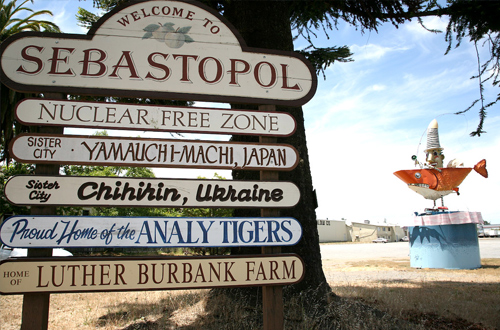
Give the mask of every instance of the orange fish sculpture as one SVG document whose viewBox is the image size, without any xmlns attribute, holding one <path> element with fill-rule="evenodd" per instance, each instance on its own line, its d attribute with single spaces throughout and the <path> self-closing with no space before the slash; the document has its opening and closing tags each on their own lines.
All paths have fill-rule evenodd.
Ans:
<svg viewBox="0 0 500 330">
<path fill-rule="evenodd" d="M 423 164 L 418 161 L 416 156 L 411 156 L 416 165 L 420 165 L 420 169 L 410 170 L 401 170 L 393 173 L 407 184 L 409 188 L 426 198 L 434 201 L 454 192 L 459 193 L 459 186 L 467 176 L 471 172 L 472 168 L 463 167 L 463 163 L 453 160 L 448 163 L 447 167 L 443 167 L 444 154 L 439 142 L 438 127 L 438 122 L 434 119 L 429 125 L 427 132 L 427 147 L 424 151 L 426 154 L 426 162 Z M 486 160 L 483 159 L 474 166 L 474 170 L 484 177 L 488 178 L 488 173 L 486 169 Z"/>
</svg>

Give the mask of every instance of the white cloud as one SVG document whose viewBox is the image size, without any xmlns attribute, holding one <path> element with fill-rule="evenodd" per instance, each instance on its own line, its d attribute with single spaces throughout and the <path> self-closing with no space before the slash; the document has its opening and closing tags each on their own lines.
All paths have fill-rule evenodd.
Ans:
<svg viewBox="0 0 500 330">
<path fill-rule="evenodd" d="M 361 45 L 354 44 L 350 46 L 350 49 L 354 54 L 353 58 L 357 61 L 377 61 L 386 56 L 387 54 L 395 52 L 400 52 L 410 49 L 407 47 L 390 47 L 379 45 L 369 43 L 371 44 Z"/>
<path fill-rule="evenodd" d="M 374 91 L 383 91 L 387 89 L 387 86 L 385 85 L 377 84 L 373 84 L 375 85 L 371 85 L 368 89 Z"/>
<path fill-rule="evenodd" d="M 445 33 L 448 22 L 448 18 L 444 16 L 442 17 L 425 17 L 422 19 L 424 27 L 419 23 L 417 19 L 415 19 L 408 23 L 403 25 L 402 29 L 410 34 L 415 38 L 429 38 L 433 36 L 433 33 L 425 29 L 433 30 L 437 30 Z"/>
</svg>

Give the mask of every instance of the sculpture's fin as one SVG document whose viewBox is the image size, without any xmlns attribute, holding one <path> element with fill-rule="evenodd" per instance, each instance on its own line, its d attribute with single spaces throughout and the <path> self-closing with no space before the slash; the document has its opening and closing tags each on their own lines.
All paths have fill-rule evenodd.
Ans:
<svg viewBox="0 0 500 330">
<path fill-rule="evenodd" d="M 486 178 L 488 177 L 488 172 L 486 168 L 486 160 L 484 159 L 480 161 L 474 166 L 474 170 L 481 175 Z"/>
</svg>

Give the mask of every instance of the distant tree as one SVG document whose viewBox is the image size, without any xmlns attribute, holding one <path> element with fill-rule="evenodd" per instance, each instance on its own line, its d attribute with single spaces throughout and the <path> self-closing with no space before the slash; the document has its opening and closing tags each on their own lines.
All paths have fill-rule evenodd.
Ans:
<svg viewBox="0 0 500 330">
<path fill-rule="evenodd" d="M 198 217 L 202 218 L 225 217 L 232 217 L 234 209 L 224 208 L 181 208 L 180 211 L 182 217 Z M 226 254 L 230 252 L 230 248 L 212 247 L 214 248 L 191 248 L 187 250 L 195 254 L 204 255 L 208 254 L 211 255 L 222 255 Z M 215 173 L 212 179 L 223 180 L 227 179 Z M 207 178 L 200 176 L 199 175 L 198 179 L 207 179 Z"/>
<path fill-rule="evenodd" d="M 63 174 L 75 176 L 95 176 L 116 177 L 118 176 L 131 178 L 135 177 L 144 178 L 154 178 L 155 175 L 151 168 L 139 167 L 102 166 L 92 166 L 70 165 L 65 165 L 62 170 Z M 155 207 L 151 208 L 145 207 L 137 207 L 133 208 L 123 207 L 94 207 L 89 210 L 89 215 L 96 216 L 118 216 L 122 217 L 131 216 L 137 217 L 142 216 L 151 216 L 174 217 L 180 216 L 181 212 L 173 208 L 163 208 Z M 80 207 L 59 207 L 59 213 L 66 215 L 81 215 L 84 209 Z"/>
<path fill-rule="evenodd" d="M 5 197 L 4 190 L 5 184 L 9 178 L 15 175 L 21 175 L 34 174 L 35 166 L 31 164 L 24 164 L 16 162 L 13 162 L 6 165 L 0 166 L 0 220 L 2 220 L 7 216 L 18 214 L 18 215 L 27 214 L 31 213 L 30 212 L 27 206 L 17 206 L 9 203 Z"/>
<path fill-rule="evenodd" d="M 233 214 L 233 209 L 227 208 L 181 208 L 181 215 L 184 217 L 231 217 Z M 212 179 L 221 180 L 227 180 L 225 178 L 215 172 Z M 198 176 L 197 179 L 207 179 L 206 177 Z"/>
<path fill-rule="evenodd" d="M 20 5 L 17 5 L 17 0 L 8 1 L 0 0 L 0 43 L 9 37 L 24 31 L 37 31 L 60 32 L 58 26 L 52 22 L 44 20 L 38 20 L 37 18 L 42 15 L 48 15 L 53 16 L 49 10 L 34 11 L 30 8 L 25 6 L 28 2 L 33 2 L 33 0 L 28 0 L 22 1 Z M 1 133 L 0 140 L 1 144 L 0 157 L 0 161 L 10 161 L 10 155 L 7 147 L 10 140 L 17 134 L 21 132 L 25 132 L 30 129 L 15 121 L 14 110 L 14 106 L 21 100 L 26 97 L 32 97 L 36 94 L 18 93 L 1 84 L 0 87 L 0 125 Z"/>
<path fill-rule="evenodd" d="M 155 175 L 152 169 L 145 167 L 106 166 L 70 165 L 64 165 L 62 168 L 62 174 L 73 176 L 96 176 L 111 177 L 146 178 L 154 178 Z M 121 216 L 119 217 L 133 216 L 137 217 L 142 216 L 150 216 L 177 217 L 181 215 L 180 211 L 174 208 L 160 208 L 156 207 L 152 208 L 142 207 L 129 208 L 125 207 L 94 207 L 89 210 L 89 215 L 96 216 Z M 66 215 L 81 215 L 84 209 L 81 207 L 59 207 L 59 213 Z M 93 136 L 108 136 L 107 131 L 97 131 Z"/>
<path fill-rule="evenodd" d="M 179 213 L 172 209 L 160 208 L 133 208 L 111 207 L 97 207 L 87 208 L 66 206 L 66 207 L 58 207 L 58 213 L 65 215 L 81 215 L 85 209 L 90 215 L 95 216 L 178 216 Z M 155 177 L 154 172 L 148 168 L 130 168 L 115 166 L 93 166 L 71 165 L 66 165 L 62 167 L 62 172 L 64 175 L 79 176 L 92 176 L 115 177 L 119 176 L 124 177 L 146 177 L 151 178 Z"/>
<path fill-rule="evenodd" d="M 43 31 L 50 32 L 60 32 L 59 27 L 52 22 L 45 20 L 38 20 L 37 17 L 43 15 L 48 15 L 52 16 L 51 12 L 47 10 L 35 11 L 28 7 L 23 6 L 29 2 L 33 3 L 35 0 L 25 0 L 19 5 L 17 5 L 17 0 L 8 1 L 0 0 L 0 41 L 2 42 L 7 38 L 22 31 L 35 31 L 39 32 Z M 23 17 L 26 13 L 27 17 Z"/>
</svg>

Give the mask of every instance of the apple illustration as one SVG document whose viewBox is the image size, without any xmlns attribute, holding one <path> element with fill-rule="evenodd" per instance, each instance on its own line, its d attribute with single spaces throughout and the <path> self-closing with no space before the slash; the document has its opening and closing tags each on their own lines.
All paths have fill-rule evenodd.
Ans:
<svg viewBox="0 0 500 330">
<path fill-rule="evenodd" d="M 185 35 L 176 31 L 177 32 L 172 32 L 166 33 L 165 38 L 164 36 L 165 43 L 168 47 L 173 48 L 179 48 L 183 46 L 185 42 Z"/>
<path fill-rule="evenodd" d="M 145 27 L 143 30 L 146 31 L 142 39 L 154 39 L 159 42 L 164 42 L 168 47 L 173 48 L 178 48 L 182 47 L 186 43 L 190 43 L 195 41 L 187 34 L 190 30 L 191 26 L 174 29 L 174 23 L 167 23 L 163 24 L 159 23 L 157 24 L 151 24 Z"/>
<path fill-rule="evenodd" d="M 159 42 L 163 42 L 167 33 L 170 32 L 167 26 L 160 26 L 157 30 L 152 32 L 152 38 Z"/>
</svg>

